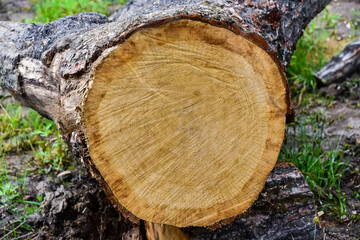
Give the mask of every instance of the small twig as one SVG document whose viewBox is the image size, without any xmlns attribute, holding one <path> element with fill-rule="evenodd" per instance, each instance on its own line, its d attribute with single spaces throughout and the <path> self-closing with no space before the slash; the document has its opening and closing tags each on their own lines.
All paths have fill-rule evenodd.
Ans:
<svg viewBox="0 0 360 240">
<path fill-rule="evenodd" d="M 16 219 L 8 223 L 7 223 L 6 227 L 4 224 L 2 229 L 1 227 L 0 229 L 1 231 L 6 230 L 11 231 L 7 229 L 7 226 L 10 226 L 15 223 L 22 222 L 21 220 L 15 217 Z"/>
<path fill-rule="evenodd" d="M 5 113 L 11 122 L 11 119 L 11 118 L 7 111 L 1 103 L 0 102 L 0 106 Z M 14 127 L 12 123 L 11 124 L 11 126 L 14 131 Z"/>
<path fill-rule="evenodd" d="M 9 119 L 11 120 L 11 117 L 10 116 L 2 104 L 0 102 L 0 106 L 3 110 Z"/>
<path fill-rule="evenodd" d="M 301 104 L 302 100 L 302 97 L 306 89 L 306 86 L 304 86 L 301 91 L 299 95 L 298 102 L 296 106 L 295 105 L 293 109 L 297 109 Z"/>
<path fill-rule="evenodd" d="M 0 240 L 3 240 L 8 237 L 8 236 L 19 228 L 27 222 L 25 221 L 23 222 L 15 228 L 1 238 Z"/>
<path fill-rule="evenodd" d="M 34 236 L 38 233 L 34 232 L 29 232 L 31 233 L 28 233 L 24 235 L 14 238 L 10 239 L 12 240 L 16 240 L 21 239 L 27 237 L 31 235 L 35 235 Z M 31 239 L 33 239 L 32 237 Z"/>
</svg>

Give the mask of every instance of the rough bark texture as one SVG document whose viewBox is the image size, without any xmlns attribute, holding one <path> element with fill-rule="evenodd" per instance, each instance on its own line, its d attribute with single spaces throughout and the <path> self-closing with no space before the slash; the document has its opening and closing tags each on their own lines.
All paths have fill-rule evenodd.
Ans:
<svg viewBox="0 0 360 240">
<path fill-rule="evenodd" d="M 119 239 L 129 240 L 141 239 L 140 224 L 134 224 L 120 214 L 111 204 L 97 182 L 86 175 L 82 175 L 81 178 L 75 180 L 71 186 L 66 186 L 49 182 L 44 182 L 41 190 L 44 194 L 44 199 L 41 205 L 41 212 L 42 216 L 39 218 L 41 222 L 36 224 L 43 226 L 39 234 L 39 239 Z"/>
<path fill-rule="evenodd" d="M 160 12 L 179 12 L 181 9 L 183 13 L 190 15 L 194 13 L 202 13 L 202 17 L 210 19 L 223 21 L 236 24 L 243 32 L 259 34 L 265 39 L 270 51 L 275 52 L 282 63 L 287 67 L 298 40 L 302 34 L 305 27 L 315 15 L 321 11 L 331 0 L 322 0 L 318 1 L 310 0 L 304 1 L 270 0 L 238 0 L 234 1 L 226 0 L 209 1 L 197 0 L 164 0 L 150 1 L 152 0 L 138 1 L 134 1 L 130 1 L 122 8 L 111 16 L 111 20 L 122 20 L 140 16 L 144 14 L 156 15 Z M 217 16 L 213 15 L 213 11 L 217 12 Z"/>
<path fill-rule="evenodd" d="M 360 38 L 346 46 L 342 52 L 337 56 L 333 57 L 329 63 L 319 71 L 316 73 L 316 77 L 320 85 L 329 85 L 333 83 L 338 83 L 344 80 L 352 74 L 356 72 L 360 73 Z"/>
<path fill-rule="evenodd" d="M 313 201 L 313 196 L 301 173 L 291 164 L 281 163 L 276 165 L 268 179 L 264 189 L 252 207 L 245 213 L 233 219 L 223 220 L 219 228 L 214 230 L 202 228 L 183 228 L 179 234 L 179 239 L 183 239 L 184 233 L 188 239 L 264 239 L 268 240 L 277 239 L 322 239 L 322 233 L 320 227 L 315 225 L 313 219 L 316 215 L 316 210 Z M 100 186 L 88 177 L 84 176 L 69 187 L 57 184 L 48 184 L 45 188 L 51 188 L 52 192 L 47 192 L 42 205 L 43 227 L 40 233 L 40 238 L 49 239 L 94 239 L 145 239 L 145 226 L 140 224 L 134 224 L 119 215 L 106 198 Z M 147 233 L 147 239 L 171 239 L 162 236 L 168 236 L 166 231 L 155 234 L 153 230 Z M 219 226 L 211 226 L 214 228 Z"/>
</svg>

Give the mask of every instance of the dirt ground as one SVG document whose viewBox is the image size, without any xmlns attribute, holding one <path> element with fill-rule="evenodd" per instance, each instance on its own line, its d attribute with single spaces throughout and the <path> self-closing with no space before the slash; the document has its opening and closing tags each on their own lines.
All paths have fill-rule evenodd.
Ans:
<svg viewBox="0 0 360 240">
<path fill-rule="evenodd" d="M 130 224 L 112 207 L 97 182 L 91 179 L 80 165 L 70 172 L 58 175 L 52 178 L 46 174 L 30 174 L 37 171 L 38 167 L 31 160 L 27 152 L 20 155 L 12 155 L 6 157 L 8 172 L 13 177 L 26 168 L 28 173 L 26 180 L 27 190 L 25 199 L 31 201 L 37 196 L 43 196 L 43 201 L 41 205 L 42 212 L 33 214 L 28 218 L 27 222 L 34 230 L 30 231 L 18 229 L 19 235 L 26 239 L 118 239 L 113 236 L 122 236 L 128 233 L 124 223 Z M 331 107 L 320 104 L 314 107 L 314 111 L 324 111 L 328 120 L 334 119 L 333 123 L 326 129 L 326 134 L 334 139 L 341 137 L 341 145 L 349 144 L 352 152 L 359 152 L 349 161 L 349 168 L 343 178 L 343 191 L 348 195 L 347 208 L 349 212 L 360 214 L 360 205 L 354 190 L 360 192 L 360 149 L 355 149 L 360 147 L 360 83 L 349 86 L 346 82 L 328 86 L 319 90 L 321 94 L 334 97 Z M 343 223 L 337 222 L 326 216 L 320 216 L 320 223 L 324 233 L 325 239 L 360 239 L 360 221 L 352 219 L 343 219 Z M 350 9 L 360 10 L 360 2 L 356 0 L 334 0 L 330 5 L 329 11 L 343 15 L 338 27 L 338 40 L 345 38 L 352 33 L 347 19 L 353 19 L 357 16 Z M 32 18 L 34 14 L 31 10 L 31 1 L 21 0 L 0 0 L 0 20 L 20 21 L 26 18 Z M 16 220 L 12 215 L 8 213 L 6 208 L 1 208 L 0 213 L 3 226 L 7 226 Z M 68 208 L 68 204 L 77 204 L 76 212 L 72 208 Z M 0 240 L 3 236 L 0 231 Z M 355 35 L 360 36 L 359 31 Z M 0 91 L 0 95 L 6 93 Z M 353 79 L 360 77 L 356 75 Z"/>
<path fill-rule="evenodd" d="M 339 14 L 342 16 L 337 26 L 338 32 L 337 40 L 340 40 L 345 38 L 351 34 L 352 34 L 351 25 L 350 27 L 349 20 L 358 18 L 360 17 L 355 14 L 357 13 L 351 9 L 358 10 L 360 10 L 360 2 L 357 0 L 334 0 L 330 3 L 329 8 L 329 12 Z M 360 36 L 359 30 L 358 32 L 357 30 L 356 36 Z"/>
</svg>

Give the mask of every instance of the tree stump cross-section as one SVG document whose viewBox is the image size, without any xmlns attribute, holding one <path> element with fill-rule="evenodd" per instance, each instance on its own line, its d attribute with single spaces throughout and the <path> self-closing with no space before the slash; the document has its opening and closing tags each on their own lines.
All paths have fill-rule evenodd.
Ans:
<svg viewBox="0 0 360 240">
<path fill-rule="evenodd" d="M 282 76 L 273 60 L 264 50 L 242 37 L 222 28 L 214 27 L 206 23 L 188 20 L 182 20 L 165 24 L 155 28 L 149 28 L 136 32 L 122 44 L 106 56 L 95 71 L 92 87 L 88 94 L 84 109 L 84 122 L 90 153 L 94 163 L 122 205 L 138 217 L 156 222 L 180 226 L 196 225 L 205 226 L 234 215 L 247 209 L 257 197 L 276 161 L 283 139 L 286 112 L 287 108 L 285 87 L 279 80 Z"/>
</svg>

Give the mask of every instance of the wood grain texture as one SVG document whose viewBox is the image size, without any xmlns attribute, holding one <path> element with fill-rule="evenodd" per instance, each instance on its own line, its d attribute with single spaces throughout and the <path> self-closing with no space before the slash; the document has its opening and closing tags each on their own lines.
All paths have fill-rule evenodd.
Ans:
<svg viewBox="0 0 360 240">
<path fill-rule="evenodd" d="M 286 101 L 286 86 L 279 84 L 282 75 L 272 58 L 263 50 L 244 38 L 229 31 L 196 21 L 181 20 L 136 32 L 125 42 L 111 52 L 97 68 L 84 108 L 84 124 L 91 158 L 121 204 L 132 213 L 146 221 L 169 224 L 182 227 L 191 225 L 206 226 L 222 219 L 234 216 L 246 210 L 257 197 L 276 161 L 283 139 L 287 106 Z"/>
</svg>

